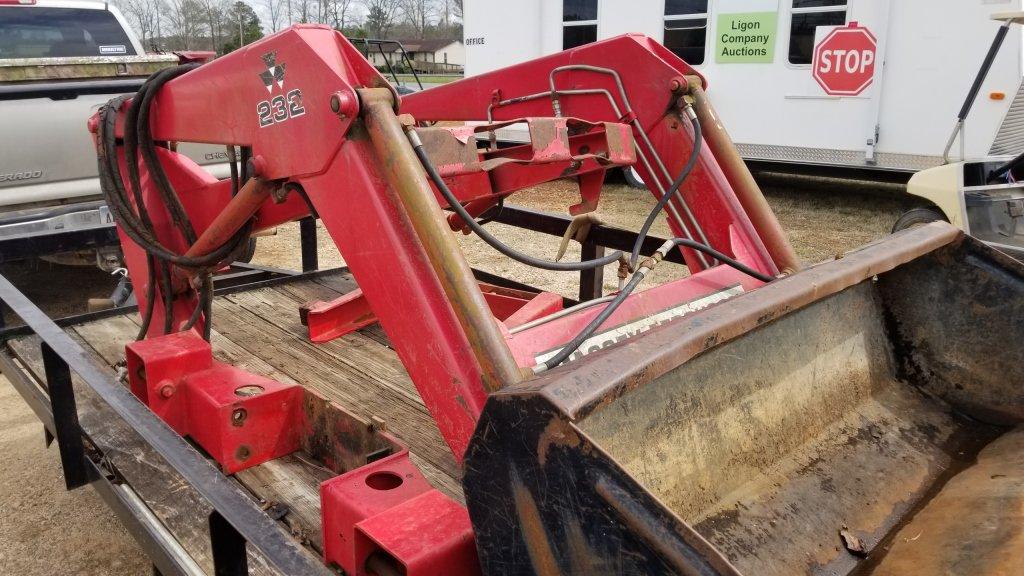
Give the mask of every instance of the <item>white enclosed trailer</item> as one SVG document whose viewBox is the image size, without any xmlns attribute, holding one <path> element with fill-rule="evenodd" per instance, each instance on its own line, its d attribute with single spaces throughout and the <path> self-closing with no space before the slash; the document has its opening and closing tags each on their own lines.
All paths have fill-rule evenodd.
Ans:
<svg viewBox="0 0 1024 576">
<path fill-rule="evenodd" d="M 662 42 L 708 78 L 709 94 L 740 151 L 747 160 L 913 171 L 941 164 L 951 129 L 1000 23 L 990 19 L 994 13 L 1021 10 L 1022 0 L 515 0 L 465 0 L 466 75 L 478 74 L 586 43 L 627 33 L 642 33 Z M 1020 90 L 1024 57 L 1020 27 L 1012 27 L 994 62 L 952 151 L 953 158 L 1016 154 L 1024 149 L 1024 90 Z M 863 30 L 874 41 L 869 54 L 844 53 L 829 35 L 838 28 Z M 845 92 L 830 84 L 829 71 L 866 75 L 864 85 Z"/>
</svg>

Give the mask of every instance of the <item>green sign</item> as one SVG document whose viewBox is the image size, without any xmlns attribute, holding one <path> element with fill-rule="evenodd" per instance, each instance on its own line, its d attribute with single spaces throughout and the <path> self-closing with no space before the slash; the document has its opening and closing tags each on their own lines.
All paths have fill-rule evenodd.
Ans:
<svg viewBox="0 0 1024 576">
<path fill-rule="evenodd" d="M 758 12 L 754 13 L 742 13 L 720 14 L 717 21 L 716 62 L 721 63 L 769 63 L 773 62 L 777 22 L 777 12 Z"/>
</svg>

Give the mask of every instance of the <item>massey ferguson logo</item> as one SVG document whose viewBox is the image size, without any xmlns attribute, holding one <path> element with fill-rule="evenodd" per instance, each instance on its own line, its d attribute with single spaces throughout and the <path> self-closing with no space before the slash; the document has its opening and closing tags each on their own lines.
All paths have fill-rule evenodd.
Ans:
<svg viewBox="0 0 1024 576">
<path fill-rule="evenodd" d="M 305 114 L 301 89 L 294 89 L 283 95 L 279 94 L 268 100 L 264 100 L 257 103 L 257 111 L 259 126 L 264 127 L 282 123 L 288 120 Z M 283 90 L 285 75 L 285 63 L 276 63 L 276 52 L 268 52 L 260 57 L 267 68 L 258 74 L 268 93 L 273 93 L 275 85 Z"/>
<path fill-rule="evenodd" d="M 279 88 L 283 88 L 286 67 L 285 63 L 276 64 L 276 52 L 270 52 L 260 56 L 268 69 L 258 74 L 263 82 L 268 92 L 272 92 L 275 82 Z"/>
</svg>

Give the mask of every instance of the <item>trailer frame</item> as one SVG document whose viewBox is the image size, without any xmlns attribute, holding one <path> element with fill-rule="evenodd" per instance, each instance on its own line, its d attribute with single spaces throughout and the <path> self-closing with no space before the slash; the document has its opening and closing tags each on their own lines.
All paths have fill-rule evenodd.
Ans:
<svg viewBox="0 0 1024 576">
<path fill-rule="evenodd" d="M 23 320 L 21 325 L 7 325 L 0 316 L 0 370 L 43 424 L 46 443 L 57 442 L 66 489 L 72 490 L 91 485 L 136 540 L 152 562 L 154 573 L 167 576 L 204 574 L 196 561 L 125 478 L 91 439 L 79 420 L 82 384 L 144 441 L 195 489 L 213 509 L 209 519 L 209 540 L 217 576 L 250 574 L 251 555 L 246 553 L 249 546 L 278 571 L 289 574 L 330 574 L 334 572 L 289 533 L 288 527 L 260 508 L 254 496 L 169 427 L 134 396 L 130 389 L 98 368 L 91 353 L 65 331 L 65 327 L 137 312 L 137 306 L 132 305 L 52 319 L 7 279 L 0 274 L 0 309 Z M 303 271 L 296 271 L 239 263 L 217 278 L 215 292 L 219 296 L 337 273 L 345 268 L 320 269 L 315 218 L 300 219 L 300 247 Z M 564 216 L 506 205 L 493 221 L 556 237 L 560 237 L 572 219 Z M 582 253 L 596 255 L 608 249 L 630 249 L 636 233 L 597 223 L 582 244 Z M 7 344 L 12 338 L 39 337 L 45 373 L 44 383 L 18 359 Z M 600 297 L 604 270 L 593 269 L 580 272 L 580 302 Z M 515 289 L 537 290 L 532 287 L 475 269 L 478 280 Z M 653 251 L 665 239 L 648 236 L 644 249 Z M 681 254 L 674 250 L 665 260 L 682 265 Z"/>
</svg>

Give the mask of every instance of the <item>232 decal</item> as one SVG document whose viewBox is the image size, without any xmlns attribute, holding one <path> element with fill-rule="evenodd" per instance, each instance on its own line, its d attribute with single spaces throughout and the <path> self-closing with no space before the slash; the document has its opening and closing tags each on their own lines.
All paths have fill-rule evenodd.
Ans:
<svg viewBox="0 0 1024 576">
<path fill-rule="evenodd" d="M 289 91 L 286 95 L 279 95 L 269 100 L 259 101 L 256 107 L 260 128 L 286 121 L 305 114 L 305 110 L 303 106 L 302 94 L 300 88 Z"/>
</svg>

